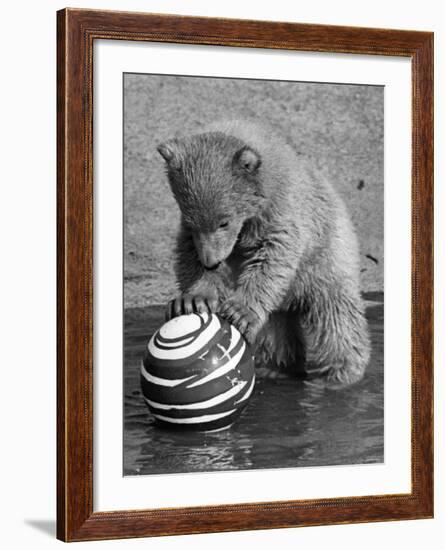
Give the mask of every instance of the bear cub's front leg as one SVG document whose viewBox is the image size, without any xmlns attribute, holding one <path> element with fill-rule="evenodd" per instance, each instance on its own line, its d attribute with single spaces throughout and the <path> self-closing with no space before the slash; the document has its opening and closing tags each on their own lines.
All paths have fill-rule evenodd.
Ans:
<svg viewBox="0 0 445 550">
<path fill-rule="evenodd" d="M 220 314 L 233 324 L 245 338 L 249 344 L 253 345 L 258 334 L 264 325 L 264 321 L 256 311 L 245 304 L 236 295 L 226 300 L 220 307 Z"/>
<path fill-rule="evenodd" d="M 216 293 L 209 293 L 185 293 L 168 302 L 165 315 L 167 321 L 175 317 L 182 315 L 194 313 L 214 313 L 218 310 L 219 301 Z"/>
</svg>

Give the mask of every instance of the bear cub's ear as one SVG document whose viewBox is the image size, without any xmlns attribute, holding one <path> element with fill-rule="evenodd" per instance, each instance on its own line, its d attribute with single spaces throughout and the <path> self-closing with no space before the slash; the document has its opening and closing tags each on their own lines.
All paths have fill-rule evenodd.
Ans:
<svg viewBox="0 0 445 550">
<path fill-rule="evenodd" d="M 246 174 L 251 175 L 257 171 L 261 164 L 261 158 L 259 154 L 248 146 L 244 146 L 234 154 L 232 166 L 235 170 L 243 172 Z"/>
<path fill-rule="evenodd" d="M 179 169 L 181 166 L 181 164 L 177 148 L 173 141 L 169 141 L 162 143 L 157 146 L 157 150 L 167 163 L 170 168 L 175 169 Z"/>
</svg>

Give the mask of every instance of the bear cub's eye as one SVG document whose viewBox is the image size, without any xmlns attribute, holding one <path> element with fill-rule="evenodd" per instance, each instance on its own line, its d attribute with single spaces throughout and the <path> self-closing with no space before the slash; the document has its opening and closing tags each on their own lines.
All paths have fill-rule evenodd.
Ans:
<svg viewBox="0 0 445 550">
<path fill-rule="evenodd" d="M 221 222 L 219 226 L 219 228 L 222 228 L 223 229 L 228 227 L 229 223 L 226 219 L 225 221 Z"/>
</svg>

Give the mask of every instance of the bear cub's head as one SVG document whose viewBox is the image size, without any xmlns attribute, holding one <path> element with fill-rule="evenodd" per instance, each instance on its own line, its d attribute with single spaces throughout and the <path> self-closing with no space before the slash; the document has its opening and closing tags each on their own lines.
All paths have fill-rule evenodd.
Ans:
<svg viewBox="0 0 445 550">
<path fill-rule="evenodd" d="M 231 254 L 245 222 L 257 215 L 265 199 L 263 192 L 261 157 L 259 152 L 237 138 L 221 132 L 210 132 L 179 139 L 172 139 L 158 146 L 158 151 L 166 162 L 168 179 L 174 196 L 181 211 L 183 226 L 192 233 L 194 244 L 201 262 L 206 269 L 214 269 Z"/>
</svg>

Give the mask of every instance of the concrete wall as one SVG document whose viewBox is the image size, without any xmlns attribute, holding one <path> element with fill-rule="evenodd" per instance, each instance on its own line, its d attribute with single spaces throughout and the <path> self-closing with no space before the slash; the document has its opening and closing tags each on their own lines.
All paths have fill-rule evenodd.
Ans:
<svg viewBox="0 0 445 550">
<path fill-rule="evenodd" d="M 125 252 L 124 257 L 125 303 L 127 307 L 163 302 L 176 293 L 173 269 L 173 245 L 179 219 L 179 211 L 171 194 L 165 175 L 163 162 L 156 150 L 157 143 L 178 133 L 197 132 L 208 123 L 220 118 L 257 117 L 272 124 L 289 136 L 299 151 L 314 156 L 314 161 L 326 167 L 335 185 L 345 201 L 359 236 L 361 250 L 362 288 L 366 291 L 383 290 L 383 127 L 384 87 L 192 77 L 126 74 L 124 78 L 124 128 Z"/>
</svg>

